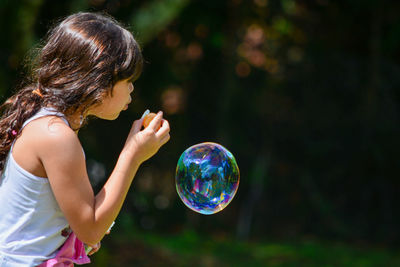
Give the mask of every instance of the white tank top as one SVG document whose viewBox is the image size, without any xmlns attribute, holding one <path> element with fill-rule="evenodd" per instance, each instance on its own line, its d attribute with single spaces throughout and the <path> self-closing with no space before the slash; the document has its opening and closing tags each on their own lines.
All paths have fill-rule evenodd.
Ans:
<svg viewBox="0 0 400 267">
<path fill-rule="evenodd" d="M 11 147 L 5 167 L 0 179 L 0 267 L 29 266 L 35 266 L 40 264 L 44 261 L 54 257 L 58 248 L 63 244 L 67 237 L 68 231 L 68 224 L 56 201 L 47 178 L 42 178 L 34 175 L 23 169 L 13 158 Z M 23 125 L 23 127 L 33 120 L 37 119 L 44 116 L 53 115 L 61 117 L 68 125 L 68 122 L 62 114 L 50 109 L 41 109 L 38 113 L 26 121 Z"/>
</svg>

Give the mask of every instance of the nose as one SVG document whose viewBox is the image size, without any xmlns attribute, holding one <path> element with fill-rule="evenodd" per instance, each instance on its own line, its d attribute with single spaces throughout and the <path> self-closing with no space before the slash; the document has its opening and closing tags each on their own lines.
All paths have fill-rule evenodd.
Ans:
<svg viewBox="0 0 400 267">
<path fill-rule="evenodd" d="M 131 94 L 134 90 L 134 87 L 132 83 L 130 83 L 129 87 L 129 91 Z"/>
</svg>

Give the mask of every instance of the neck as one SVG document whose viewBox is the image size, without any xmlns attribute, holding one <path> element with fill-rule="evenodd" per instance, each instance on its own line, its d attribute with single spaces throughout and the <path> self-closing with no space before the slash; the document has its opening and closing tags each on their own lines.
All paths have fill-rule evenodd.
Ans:
<svg viewBox="0 0 400 267">
<path fill-rule="evenodd" d="M 74 112 L 76 113 L 66 116 L 64 113 L 64 115 L 68 122 L 70 127 L 78 134 L 80 128 L 85 118 L 86 117 L 82 116 L 80 112 Z M 56 110 L 57 109 L 51 106 L 47 108 Z"/>
<path fill-rule="evenodd" d="M 78 134 L 80 128 L 84 120 L 84 118 L 79 114 L 74 114 L 72 115 L 67 117 L 68 123 L 69 123 L 71 128 Z"/>
</svg>

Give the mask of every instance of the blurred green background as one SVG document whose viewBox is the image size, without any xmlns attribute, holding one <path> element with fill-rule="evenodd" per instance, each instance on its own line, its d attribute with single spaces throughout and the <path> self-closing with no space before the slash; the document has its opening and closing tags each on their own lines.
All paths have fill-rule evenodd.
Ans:
<svg viewBox="0 0 400 267">
<path fill-rule="evenodd" d="M 52 25 L 61 18 L 77 11 L 103 11 L 115 17 L 132 31 L 141 45 L 146 62 L 142 76 L 135 84 L 133 105 L 115 121 L 92 120 L 79 134 L 86 153 L 89 175 L 96 192 L 101 187 L 116 161 L 133 120 L 139 118 L 147 107 L 153 111 L 163 110 L 171 126 L 171 140 L 151 159 L 141 166 L 111 235 L 105 237 L 100 251 L 93 257 L 91 266 L 400 266 L 400 215 L 398 206 L 400 202 L 399 163 L 400 13 L 400 2 L 380 0 L 213 0 L 150 0 L 146 1 L 122 0 L 0 0 L 0 96 L 2 101 L 12 94 L 24 77 L 24 65 L 30 50 L 38 44 Z M 236 157 L 241 173 L 239 190 L 230 205 L 219 213 L 209 216 L 201 215 L 187 209 L 176 194 L 174 179 L 175 166 L 181 153 L 189 146 L 206 141 L 217 142 L 228 148 Z"/>
</svg>

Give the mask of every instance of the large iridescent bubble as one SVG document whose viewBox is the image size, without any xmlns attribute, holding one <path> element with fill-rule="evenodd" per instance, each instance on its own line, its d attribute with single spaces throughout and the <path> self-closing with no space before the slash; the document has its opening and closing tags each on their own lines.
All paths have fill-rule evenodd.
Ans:
<svg viewBox="0 0 400 267">
<path fill-rule="evenodd" d="M 195 145 L 190 147 L 183 152 L 178 161 L 176 171 L 176 187 L 178 194 L 185 205 L 196 212 L 207 215 L 216 213 L 224 209 L 232 200 L 238 188 L 240 178 L 239 169 L 232 153 L 222 146 L 215 143 L 207 142 Z"/>
</svg>

